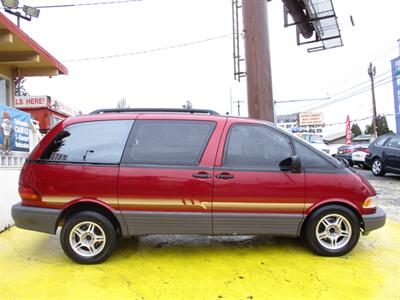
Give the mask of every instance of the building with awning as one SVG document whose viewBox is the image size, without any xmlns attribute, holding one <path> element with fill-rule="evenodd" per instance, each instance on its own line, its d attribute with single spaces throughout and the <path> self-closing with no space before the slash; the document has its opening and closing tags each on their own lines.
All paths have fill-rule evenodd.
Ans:
<svg viewBox="0 0 400 300">
<path fill-rule="evenodd" d="M 0 103 L 5 105 L 14 106 L 15 92 L 16 85 L 25 77 L 47 76 L 68 75 L 68 69 L 52 55 L 25 33 L 6 17 L 0 13 Z"/>
</svg>

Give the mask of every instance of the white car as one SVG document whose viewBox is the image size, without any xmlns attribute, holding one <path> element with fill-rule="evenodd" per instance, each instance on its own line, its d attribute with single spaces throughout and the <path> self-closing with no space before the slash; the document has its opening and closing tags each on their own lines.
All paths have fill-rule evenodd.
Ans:
<svg viewBox="0 0 400 300">
<path fill-rule="evenodd" d="M 362 144 L 364 145 L 357 145 L 355 148 L 353 153 L 352 154 L 352 159 L 353 163 L 361 168 L 365 169 L 369 168 L 368 167 L 365 162 L 365 158 L 368 153 L 368 145 L 366 144 Z"/>
<path fill-rule="evenodd" d="M 318 149 L 328 154 L 331 152 L 329 146 L 325 144 L 325 143 L 320 135 L 312 133 L 301 133 L 299 136 L 308 142 L 313 146 Z"/>
</svg>

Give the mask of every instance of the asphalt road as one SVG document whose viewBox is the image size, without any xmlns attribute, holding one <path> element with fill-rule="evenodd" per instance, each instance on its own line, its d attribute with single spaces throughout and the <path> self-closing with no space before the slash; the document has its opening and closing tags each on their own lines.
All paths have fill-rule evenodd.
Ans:
<svg viewBox="0 0 400 300">
<path fill-rule="evenodd" d="M 363 176 L 368 180 L 388 181 L 398 182 L 396 183 L 400 184 L 400 175 L 391 173 L 389 173 L 384 176 L 374 176 L 371 171 L 372 170 L 366 170 L 356 167 L 351 168 Z"/>
</svg>

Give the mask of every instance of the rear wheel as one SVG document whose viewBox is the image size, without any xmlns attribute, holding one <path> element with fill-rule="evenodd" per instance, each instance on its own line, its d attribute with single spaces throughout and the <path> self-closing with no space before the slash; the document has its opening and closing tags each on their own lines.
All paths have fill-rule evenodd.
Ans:
<svg viewBox="0 0 400 300">
<path fill-rule="evenodd" d="M 74 261 L 83 264 L 94 264 L 99 263 L 107 259 L 111 254 L 115 247 L 117 238 L 116 230 L 110 221 L 106 217 L 99 213 L 90 211 L 85 211 L 76 214 L 67 219 L 63 227 L 62 228 L 60 238 L 62 247 L 65 253 Z"/>
<path fill-rule="evenodd" d="M 358 242 L 360 234 L 360 222 L 357 216 L 348 208 L 338 205 L 329 205 L 316 210 L 309 218 L 306 224 L 305 232 L 305 239 L 311 250 L 317 254 L 325 256 L 341 256 L 351 251 Z"/>
<path fill-rule="evenodd" d="M 384 167 L 380 159 L 379 158 L 375 158 L 372 163 L 372 172 L 374 176 L 383 176 L 385 174 L 384 169 Z"/>
</svg>

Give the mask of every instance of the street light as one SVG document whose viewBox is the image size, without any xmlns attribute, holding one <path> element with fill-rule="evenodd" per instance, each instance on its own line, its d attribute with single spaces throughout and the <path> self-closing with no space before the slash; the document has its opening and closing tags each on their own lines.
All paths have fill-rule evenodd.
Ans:
<svg viewBox="0 0 400 300">
<path fill-rule="evenodd" d="M 8 13 L 16 16 L 17 18 L 17 26 L 20 27 L 20 18 L 30 21 L 32 17 L 38 18 L 40 13 L 40 10 L 34 7 L 24 5 L 22 9 L 24 13 L 25 14 L 22 14 L 18 11 L 16 10 L 20 9 L 19 4 L 19 0 L 1 0 L 4 7 L 4 10 Z"/>
<path fill-rule="evenodd" d="M 17 0 L 2 0 L 2 3 L 5 8 L 13 9 L 17 9 L 19 4 L 19 1 Z"/>
<path fill-rule="evenodd" d="M 23 8 L 23 10 L 27 16 L 38 18 L 40 13 L 40 10 L 36 8 L 24 5 Z"/>
</svg>

